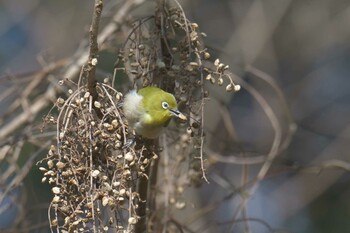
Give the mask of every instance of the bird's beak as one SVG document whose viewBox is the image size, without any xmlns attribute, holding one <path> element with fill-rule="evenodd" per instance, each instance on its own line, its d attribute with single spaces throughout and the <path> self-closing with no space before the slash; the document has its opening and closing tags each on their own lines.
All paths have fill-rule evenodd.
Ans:
<svg viewBox="0 0 350 233">
<path fill-rule="evenodd" d="M 179 111 L 176 109 L 169 109 L 172 114 L 177 117 L 184 121 L 187 121 L 187 117 Z"/>
</svg>

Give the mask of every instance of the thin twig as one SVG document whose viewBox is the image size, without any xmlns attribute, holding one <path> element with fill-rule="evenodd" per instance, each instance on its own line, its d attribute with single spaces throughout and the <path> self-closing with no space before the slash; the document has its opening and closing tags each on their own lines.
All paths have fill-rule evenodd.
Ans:
<svg viewBox="0 0 350 233">
<path fill-rule="evenodd" d="M 94 12 L 93 14 L 92 23 L 90 27 L 90 41 L 89 45 L 90 47 L 89 52 L 89 56 L 86 68 L 87 75 L 88 89 L 93 98 L 93 102 L 97 97 L 96 84 L 95 86 L 96 79 L 95 75 L 96 73 L 96 69 L 98 53 L 98 43 L 97 41 L 100 19 L 103 7 L 103 1 L 101 0 L 95 0 Z"/>
<path fill-rule="evenodd" d="M 201 86 L 201 121 L 200 138 L 201 136 L 200 143 L 200 159 L 201 165 L 202 177 L 209 185 L 209 181 L 206 175 L 206 172 L 204 158 L 204 154 L 203 150 L 204 146 L 204 129 L 203 129 L 205 121 L 204 118 L 205 97 L 204 88 L 204 84 L 203 86 L 204 80 L 204 75 L 202 69 L 200 73 L 201 81 L 202 85 Z M 195 51 L 198 61 L 200 67 L 202 67 L 202 61 L 198 50 L 196 47 Z"/>
<path fill-rule="evenodd" d="M 350 170 L 350 163 L 342 160 L 334 159 L 329 159 L 331 160 L 324 161 L 320 163 L 313 166 L 302 168 L 301 171 L 310 172 L 320 173 L 325 170 L 328 169 L 342 169 L 349 172 Z"/>
<path fill-rule="evenodd" d="M 140 201 L 139 206 L 137 210 L 137 214 L 140 218 L 136 224 L 135 227 L 135 233 L 142 233 L 146 231 L 147 221 L 147 205 L 149 200 L 148 197 L 149 183 L 149 179 L 145 177 L 141 177 L 138 181 L 137 188 L 137 193 L 138 191 L 140 197 Z M 148 177 L 150 174 L 150 168 L 152 166 L 147 166 L 145 172 Z"/>
<path fill-rule="evenodd" d="M 297 128 L 297 126 L 293 119 L 292 115 L 288 106 L 287 101 L 281 89 L 273 78 L 268 74 L 250 65 L 246 65 L 246 71 L 263 80 L 271 86 L 275 91 L 281 104 L 282 109 L 286 116 L 288 125 L 288 129 L 286 137 L 284 140 L 283 144 L 281 145 L 280 150 L 282 150 L 286 149 L 289 145 Z"/>
<path fill-rule="evenodd" d="M 282 139 L 282 131 L 280 123 L 277 117 L 272 108 L 268 103 L 264 97 L 254 88 L 250 85 L 241 79 L 242 78 L 237 77 L 240 81 L 241 85 L 251 94 L 262 107 L 265 113 L 270 120 L 270 122 L 274 131 L 274 139 L 271 146 L 270 150 L 267 156 L 265 161 L 257 175 L 256 180 L 249 191 L 250 198 L 259 186 L 259 182 L 265 177 L 273 162 L 273 161 L 278 154 L 281 145 Z M 246 205 L 248 202 L 249 198 L 245 198 L 237 210 L 233 219 L 237 219 L 238 215 Z M 229 232 L 233 229 L 234 222 L 231 226 Z"/>
<path fill-rule="evenodd" d="M 97 232 L 95 220 L 96 220 L 95 214 L 95 210 L 93 197 L 92 193 L 94 192 L 94 183 L 92 174 L 93 170 L 93 148 L 92 150 L 93 144 L 93 137 L 92 132 L 93 132 L 91 128 L 92 128 L 91 124 L 89 124 L 89 128 L 90 133 L 89 134 L 89 159 L 90 177 L 90 182 L 89 197 L 87 197 L 87 199 L 90 198 L 91 206 L 91 210 L 93 222 L 93 232 L 95 233 Z M 91 109 L 92 111 L 92 106 L 93 98 L 91 94 L 89 102 L 89 113 L 92 114 Z"/>
</svg>

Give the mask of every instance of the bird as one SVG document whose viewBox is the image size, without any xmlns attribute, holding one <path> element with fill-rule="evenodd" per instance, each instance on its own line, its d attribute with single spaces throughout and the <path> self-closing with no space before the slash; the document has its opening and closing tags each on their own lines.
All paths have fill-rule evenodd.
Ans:
<svg viewBox="0 0 350 233">
<path fill-rule="evenodd" d="M 173 117 L 176 117 L 184 121 L 188 120 L 186 116 L 178 110 L 175 96 L 157 87 L 150 86 L 139 89 L 138 91 L 132 90 L 125 95 L 123 106 L 123 111 L 130 128 L 134 130 L 136 134 L 148 139 L 155 139 L 160 135 L 165 127 L 167 127 Z"/>
</svg>

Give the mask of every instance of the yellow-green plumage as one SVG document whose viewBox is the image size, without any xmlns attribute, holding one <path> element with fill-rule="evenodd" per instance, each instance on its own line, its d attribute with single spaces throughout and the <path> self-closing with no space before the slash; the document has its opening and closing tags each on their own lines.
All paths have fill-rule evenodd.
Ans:
<svg viewBox="0 0 350 233">
<path fill-rule="evenodd" d="M 163 128 L 167 126 L 173 116 L 177 117 L 186 121 L 186 117 L 182 113 L 178 111 L 175 97 L 171 94 L 160 89 L 155 87 L 147 87 L 141 89 L 137 92 L 134 90 L 130 92 L 125 96 L 123 108 L 124 112 L 129 124 L 129 126 L 135 130 L 137 134 L 147 138 L 155 138 L 159 136 Z"/>
</svg>

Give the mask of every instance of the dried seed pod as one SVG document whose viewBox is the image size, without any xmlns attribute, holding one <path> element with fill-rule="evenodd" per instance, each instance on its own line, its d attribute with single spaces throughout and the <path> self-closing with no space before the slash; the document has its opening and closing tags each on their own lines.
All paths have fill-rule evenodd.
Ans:
<svg viewBox="0 0 350 233">
<path fill-rule="evenodd" d="M 185 67 L 186 70 L 190 72 L 194 70 L 193 67 L 194 66 L 188 65 Z"/>
<path fill-rule="evenodd" d="M 146 158 L 145 158 L 142 163 L 145 165 L 147 165 L 149 162 L 150 161 Z"/>
<path fill-rule="evenodd" d="M 114 119 L 114 121 L 113 119 L 111 123 L 114 128 L 117 128 L 119 124 L 118 120 Z"/>
<path fill-rule="evenodd" d="M 102 205 L 105 206 L 108 204 L 109 200 L 110 199 L 106 196 L 105 195 L 102 199 Z"/>
<path fill-rule="evenodd" d="M 128 223 L 133 225 L 137 223 L 137 219 L 135 217 L 131 217 L 128 219 Z"/>
<path fill-rule="evenodd" d="M 141 63 L 139 64 L 143 67 L 146 67 L 148 63 L 148 61 L 147 57 L 142 57 L 139 62 Z"/>
<path fill-rule="evenodd" d="M 55 195 L 53 199 L 52 198 L 53 203 L 58 203 L 60 201 L 60 197 L 56 195 Z"/>
<path fill-rule="evenodd" d="M 115 188 L 116 187 L 120 185 L 120 183 L 121 182 L 117 181 L 112 184 Z"/>
<path fill-rule="evenodd" d="M 176 191 L 178 192 L 176 193 L 182 194 L 184 191 L 185 190 L 183 186 L 177 186 Z"/>
<path fill-rule="evenodd" d="M 186 203 L 183 201 L 179 202 L 181 201 L 177 201 L 175 204 L 175 207 L 180 210 L 181 209 L 185 208 L 186 207 Z"/>
<path fill-rule="evenodd" d="M 223 79 L 224 78 L 220 77 L 218 79 L 218 85 L 221 86 L 223 85 Z"/>
<path fill-rule="evenodd" d="M 114 148 L 117 149 L 121 148 L 122 146 L 122 142 L 118 141 L 114 144 Z"/>
<path fill-rule="evenodd" d="M 84 120 L 83 119 L 79 119 L 78 121 L 78 125 L 81 126 L 85 125 L 84 124 Z"/>
<path fill-rule="evenodd" d="M 129 170 L 125 170 L 123 173 L 124 176 L 129 176 L 131 173 L 131 171 Z"/>
<path fill-rule="evenodd" d="M 199 67 L 199 64 L 196 62 L 190 62 L 189 65 L 195 68 Z"/>
<path fill-rule="evenodd" d="M 212 79 L 212 75 L 210 74 L 208 74 L 205 79 L 208 81 L 210 81 Z"/>
<path fill-rule="evenodd" d="M 46 173 L 47 169 L 43 167 L 39 167 L 40 172 L 41 171 L 45 171 Z"/>
<path fill-rule="evenodd" d="M 52 190 L 53 193 L 56 194 L 60 194 L 60 188 L 58 187 L 53 187 Z"/>
<path fill-rule="evenodd" d="M 223 69 L 225 66 L 225 64 L 221 63 L 217 66 L 217 68 L 219 71 L 223 71 Z"/>
<path fill-rule="evenodd" d="M 65 101 L 63 98 L 59 97 L 57 100 L 57 104 L 62 105 L 66 102 Z"/>
<path fill-rule="evenodd" d="M 108 123 L 103 123 L 103 127 L 108 130 L 109 129 L 113 126 Z"/>
<path fill-rule="evenodd" d="M 52 227 L 53 226 L 57 226 L 58 222 L 57 223 L 57 219 L 53 219 L 51 222 Z"/>
<path fill-rule="evenodd" d="M 234 89 L 235 91 L 239 91 L 241 88 L 241 86 L 239 85 L 235 85 Z"/>
<path fill-rule="evenodd" d="M 91 65 L 94 66 L 96 66 L 98 62 L 98 59 L 97 58 L 93 58 L 91 61 Z"/>
<path fill-rule="evenodd" d="M 198 28 L 198 24 L 196 23 L 191 23 L 191 26 L 193 30 L 197 29 Z"/>
<path fill-rule="evenodd" d="M 95 178 L 96 177 L 100 174 L 100 171 L 98 170 L 94 170 L 91 174 L 91 176 Z"/>
<path fill-rule="evenodd" d="M 45 173 L 44 172 L 44 176 L 55 176 L 56 175 L 54 171 L 50 170 L 48 171 Z"/>
<path fill-rule="evenodd" d="M 126 194 L 126 190 L 124 189 L 120 189 L 119 194 L 123 196 L 124 195 Z"/>
<path fill-rule="evenodd" d="M 96 108 L 101 108 L 101 103 L 97 101 L 96 102 L 95 100 L 94 105 Z"/>
<path fill-rule="evenodd" d="M 94 137 L 96 137 L 102 133 L 102 131 L 100 130 L 96 130 L 93 134 Z"/>
<path fill-rule="evenodd" d="M 220 61 L 221 60 L 217 59 L 214 61 L 214 65 L 217 66 L 219 65 Z"/>
<path fill-rule="evenodd" d="M 56 167 L 59 169 L 61 169 L 65 167 L 65 164 L 64 163 L 59 161 L 59 162 L 56 163 Z"/>
<path fill-rule="evenodd" d="M 198 33 L 196 31 L 192 31 L 190 34 L 190 37 L 191 41 L 194 41 L 198 39 Z"/>
<path fill-rule="evenodd" d="M 226 86 L 226 90 L 227 92 L 231 92 L 232 91 L 234 87 L 232 83 L 231 83 Z"/>
<path fill-rule="evenodd" d="M 55 152 L 56 151 L 56 147 L 53 145 L 51 145 L 50 148 L 51 151 Z"/>
<path fill-rule="evenodd" d="M 119 92 L 116 94 L 116 99 L 119 101 L 123 96 L 123 94 Z"/>
<path fill-rule="evenodd" d="M 75 101 L 75 103 L 78 105 L 76 106 L 80 106 L 81 103 L 80 98 L 76 98 Z"/>
<path fill-rule="evenodd" d="M 145 49 L 145 45 L 141 44 L 139 44 L 138 47 L 139 50 L 141 50 Z"/>
</svg>

